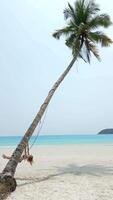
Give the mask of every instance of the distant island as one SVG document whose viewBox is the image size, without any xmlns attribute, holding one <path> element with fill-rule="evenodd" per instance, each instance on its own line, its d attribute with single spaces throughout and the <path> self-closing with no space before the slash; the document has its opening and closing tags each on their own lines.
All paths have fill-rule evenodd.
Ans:
<svg viewBox="0 0 113 200">
<path fill-rule="evenodd" d="M 113 129 L 104 129 L 102 130 L 97 134 L 113 134 Z"/>
</svg>

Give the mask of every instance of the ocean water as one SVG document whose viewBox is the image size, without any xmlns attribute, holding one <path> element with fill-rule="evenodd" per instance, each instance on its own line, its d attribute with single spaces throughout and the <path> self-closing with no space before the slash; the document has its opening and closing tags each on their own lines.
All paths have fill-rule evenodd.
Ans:
<svg viewBox="0 0 113 200">
<path fill-rule="evenodd" d="M 32 145 L 34 143 L 34 145 L 52 145 L 71 144 L 113 144 L 113 135 L 39 135 L 36 141 L 36 136 L 33 136 L 30 140 L 30 144 Z M 18 144 L 21 140 L 22 136 L 1 136 L 0 139 L 0 146 L 14 146 Z M 33 142 L 35 141 L 35 143 Z"/>
</svg>

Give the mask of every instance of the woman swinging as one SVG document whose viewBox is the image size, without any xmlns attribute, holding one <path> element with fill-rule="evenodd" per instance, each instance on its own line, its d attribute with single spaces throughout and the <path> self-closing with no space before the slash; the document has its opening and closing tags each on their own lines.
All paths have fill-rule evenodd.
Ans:
<svg viewBox="0 0 113 200">
<path fill-rule="evenodd" d="M 31 164 L 32 166 L 33 162 L 33 156 L 29 154 L 29 145 L 27 144 L 24 150 L 24 153 L 21 157 L 19 161 L 19 162 L 23 162 L 21 161 L 25 160 Z M 1 156 L 5 159 L 11 159 L 11 156 L 8 156 L 4 154 Z"/>
</svg>

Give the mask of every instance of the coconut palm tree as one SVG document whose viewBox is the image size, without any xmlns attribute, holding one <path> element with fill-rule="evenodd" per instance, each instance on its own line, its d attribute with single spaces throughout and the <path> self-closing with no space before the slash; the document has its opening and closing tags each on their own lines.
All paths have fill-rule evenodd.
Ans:
<svg viewBox="0 0 113 200">
<path fill-rule="evenodd" d="M 26 132 L 24 136 L 19 144 L 12 154 L 11 158 L 6 165 L 0 176 L 0 181 L 2 188 L 6 188 L 6 185 L 8 189 L 11 191 L 15 190 L 16 186 L 16 182 L 14 178 L 15 171 L 18 164 L 21 156 L 27 144 L 35 129 L 39 123 L 52 97 L 58 87 L 71 69 L 75 62 L 77 60 L 80 58 L 89 63 L 92 54 L 99 60 L 101 59 L 100 58 L 97 47 L 96 45 L 99 44 L 103 47 L 109 47 L 112 42 L 112 41 L 107 35 L 102 32 L 100 28 L 107 28 L 112 24 L 109 15 L 105 14 L 100 14 L 99 12 L 100 10 L 98 5 L 93 1 L 77 0 L 74 4 L 74 6 L 70 6 L 69 2 L 67 7 L 64 11 L 64 16 L 67 23 L 67 25 L 63 28 L 56 31 L 53 35 L 56 39 L 58 39 L 62 36 L 66 37 L 65 38 L 65 42 L 66 46 L 70 48 L 72 52 L 72 59 L 70 63 L 66 69 L 55 83 L 49 92 L 44 102 L 41 106 L 35 118 Z"/>
</svg>

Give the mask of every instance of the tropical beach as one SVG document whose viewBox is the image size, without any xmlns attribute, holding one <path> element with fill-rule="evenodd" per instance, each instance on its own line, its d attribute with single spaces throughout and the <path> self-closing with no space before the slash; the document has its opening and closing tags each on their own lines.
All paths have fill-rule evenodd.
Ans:
<svg viewBox="0 0 113 200">
<path fill-rule="evenodd" d="M 32 166 L 28 163 L 24 161 L 20 163 L 17 169 L 15 177 L 18 185 L 16 191 L 9 196 L 7 200 L 38 200 L 58 200 L 90 200 L 111 200 L 113 196 L 113 157 L 112 153 L 113 149 L 113 144 L 74 144 L 72 145 L 41 145 L 33 147 L 32 152 L 34 158 L 34 162 Z M 0 169 L 1 171 L 7 162 L 1 158 L 2 152 L 9 155 L 13 150 L 13 148 L 5 148 L 0 148 Z"/>
<path fill-rule="evenodd" d="M 1 87 L 0 96 L 0 200 L 87 200 L 113 200 L 113 112 L 113 70 L 112 65 L 113 45 L 112 34 L 113 36 L 112 21 L 113 15 L 111 3 L 101 0 L 78 0 L 67 2 L 64 0 L 30 1 L 30 0 L 0 1 L 0 25 L 1 29 L 0 34 L 0 83 Z"/>
</svg>

